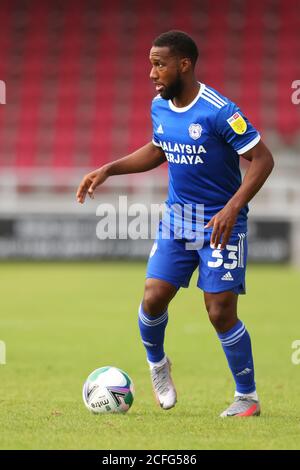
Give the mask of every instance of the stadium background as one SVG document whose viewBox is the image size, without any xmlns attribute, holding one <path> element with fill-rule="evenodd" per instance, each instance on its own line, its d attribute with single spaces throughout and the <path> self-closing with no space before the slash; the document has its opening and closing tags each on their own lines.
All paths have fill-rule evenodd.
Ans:
<svg viewBox="0 0 300 470">
<path fill-rule="evenodd" d="M 156 8 L 152 1 L 127 1 L 33 1 L 3 0 L 1 4 L 0 63 L 0 79 L 6 83 L 6 104 L 0 107 L 0 258 L 85 258 L 127 256 L 146 257 L 152 241 L 101 241 L 96 238 L 96 208 L 99 202 L 111 202 L 117 205 L 119 195 L 128 195 L 129 202 L 162 203 L 166 194 L 166 166 L 150 173 L 112 178 L 100 189 L 101 195 L 83 208 L 76 204 L 74 194 L 82 175 L 106 162 L 123 156 L 151 139 L 150 102 L 155 93 L 149 77 L 150 69 L 148 55 L 153 38 L 161 32 L 173 28 L 188 31 L 195 39 L 199 47 L 198 77 L 235 101 L 259 130 L 275 155 L 275 170 L 263 189 L 251 204 L 250 256 L 253 260 L 274 261 L 289 261 L 300 265 L 300 229 L 299 146 L 300 105 L 292 103 L 293 82 L 300 78 L 299 1 L 270 0 L 247 2 L 233 0 L 176 2 L 164 1 Z"/>
<path fill-rule="evenodd" d="M 294 80 L 300 80 L 300 2 L 279 0 L 246 1 L 232 0 L 142 1 L 134 0 L 36 1 L 0 0 L 0 79 L 6 84 L 6 99 L 0 103 L 0 208 L 1 338 L 6 344 L 7 364 L 0 367 L 2 390 L 10 391 L 0 401 L 2 429 L 0 448 L 291 448 L 299 448 L 299 370 L 291 361 L 291 343 L 299 337 L 298 299 L 300 254 L 300 104 L 292 101 Z M 232 396 L 232 385 L 210 324 L 195 317 L 200 307 L 199 292 L 196 288 L 182 291 L 173 304 L 168 347 L 175 364 L 175 376 L 181 399 L 173 414 L 166 416 L 154 410 L 143 350 L 138 340 L 136 310 L 142 291 L 146 259 L 152 240 L 100 240 L 96 238 L 97 207 L 100 202 L 118 203 L 118 195 L 128 195 L 128 202 L 161 203 L 166 197 L 166 166 L 148 173 L 111 178 L 84 207 L 76 203 L 75 192 L 83 174 L 142 145 L 151 139 L 150 105 L 154 90 L 149 75 L 148 53 L 154 36 L 170 29 L 181 29 L 191 34 L 199 46 L 198 77 L 235 101 L 259 130 L 275 157 L 275 169 L 263 188 L 251 203 L 249 233 L 251 261 L 272 265 L 250 266 L 248 272 L 250 294 L 241 300 L 243 316 L 254 336 L 258 376 L 264 402 L 264 416 L 259 423 L 219 423 L 215 419 L 227 400 Z M 109 363 L 117 365 L 132 375 L 137 389 L 135 408 L 123 420 L 106 418 L 100 422 L 105 435 L 99 433 L 99 423 L 87 415 L 80 398 L 82 381 L 92 369 Z M 108 262 L 110 258 L 123 258 L 126 262 Z M 155 425 L 162 430 L 158 440 Z M 185 363 L 184 353 L 193 359 Z M 195 380 L 195 369 L 202 380 Z M 247 164 L 241 160 L 243 172 Z M 195 400 L 196 410 L 189 404 Z"/>
</svg>

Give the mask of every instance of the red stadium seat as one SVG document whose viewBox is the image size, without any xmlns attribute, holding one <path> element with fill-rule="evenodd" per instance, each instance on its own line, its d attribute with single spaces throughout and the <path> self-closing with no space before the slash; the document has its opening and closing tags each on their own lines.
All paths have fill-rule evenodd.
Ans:
<svg viewBox="0 0 300 470">
<path fill-rule="evenodd" d="M 262 132 L 272 127 L 287 144 L 292 145 L 299 133 L 300 125 L 300 107 L 291 102 L 292 82 L 300 77 L 300 43 L 299 39 L 300 19 L 297 0 L 277 0 L 275 9 L 273 1 L 260 2 L 255 0 L 250 4 L 239 2 L 210 0 L 201 2 L 191 0 L 190 6 L 183 2 L 174 2 L 171 9 L 168 2 L 162 2 L 155 14 L 151 0 L 129 4 L 125 9 L 122 0 L 107 3 L 74 1 L 70 10 L 64 3 L 35 2 L 35 9 L 28 9 L 24 2 L 17 10 L 15 3 L 4 0 L 0 10 L 1 29 L 0 34 L 0 79 L 8 82 L 7 101 L 11 104 L 10 108 L 0 105 L 0 165 L 68 167 L 83 165 L 93 167 L 116 157 L 114 148 L 124 148 L 124 154 L 151 139 L 150 105 L 155 92 L 149 77 L 151 67 L 148 56 L 154 37 L 166 30 L 175 28 L 188 31 L 197 41 L 200 53 L 197 71 L 199 79 L 235 100 L 249 118 Z"/>
</svg>

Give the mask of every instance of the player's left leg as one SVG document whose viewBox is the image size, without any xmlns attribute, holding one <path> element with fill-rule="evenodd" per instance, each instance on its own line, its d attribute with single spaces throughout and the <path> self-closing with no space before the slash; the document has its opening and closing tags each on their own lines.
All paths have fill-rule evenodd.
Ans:
<svg viewBox="0 0 300 470">
<path fill-rule="evenodd" d="M 216 331 L 220 340 L 235 382 L 236 386 L 235 398 L 233 404 L 221 414 L 221 417 L 232 416 L 254 416 L 260 414 L 260 407 L 256 391 L 256 387 L 254 377 L 254 367 L 250 337 L 244 325 L 237 317 L 237 310 L 238 294 L 232 291 L 223 291 L 225 292 L 213 293 L 204 292 L 204 296 L 206 307 L 210 320 Z"/>
</svg>

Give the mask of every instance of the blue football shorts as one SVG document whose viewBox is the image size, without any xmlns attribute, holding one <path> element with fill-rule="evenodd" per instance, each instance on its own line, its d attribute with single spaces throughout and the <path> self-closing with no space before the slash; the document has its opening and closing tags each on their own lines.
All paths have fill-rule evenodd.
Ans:
<svg viewBox="0 0 300 470">
<path fill-rule="evenodd" d="M 229 241 L 224 250 L 216 249 L 210 245 L 211 229 L 204 232 L 202 241 L 199 246 L 192 249 L 187 249 L 187 244 L 191 241 L 183 238 L 177 239 L 173 236 L 167 239 L 162 236 L 162 222 L 160 222 L 156 239 L 150 253 L 147 268 L 146 278 L 152 278 L 161 279 L 170 283 L 178 289 L 181 287 L 188 287 L 193 273 L 198 266 L 199 272 L 197 286 L 205 292 L 212 293 L 217 293 L 225 291 L 232 291 L 238 294 L 245 294 L 245 273 L 247 257 L 247 232 L 244 226 L 242 230 L 235 227 Z"/>
</svg>

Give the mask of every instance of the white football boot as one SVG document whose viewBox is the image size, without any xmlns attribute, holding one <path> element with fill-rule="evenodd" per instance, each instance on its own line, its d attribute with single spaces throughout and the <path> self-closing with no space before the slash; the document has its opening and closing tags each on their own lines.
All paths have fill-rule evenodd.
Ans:
<svg viewBox="0 0 300 470">
<path fill-rule="evenodd" d="M 158 404 L 164 409 L 169 409 L 175 406 L 177 399 L 177 395 L 175 387 L 171 377 L 171 363 L 169 359 L 170 358 L 166 358 L 166 362 L 162 365 L 157 366 L 153 365 L 150 368 L 151 377 L 153 388 Z"/>
</svg>

